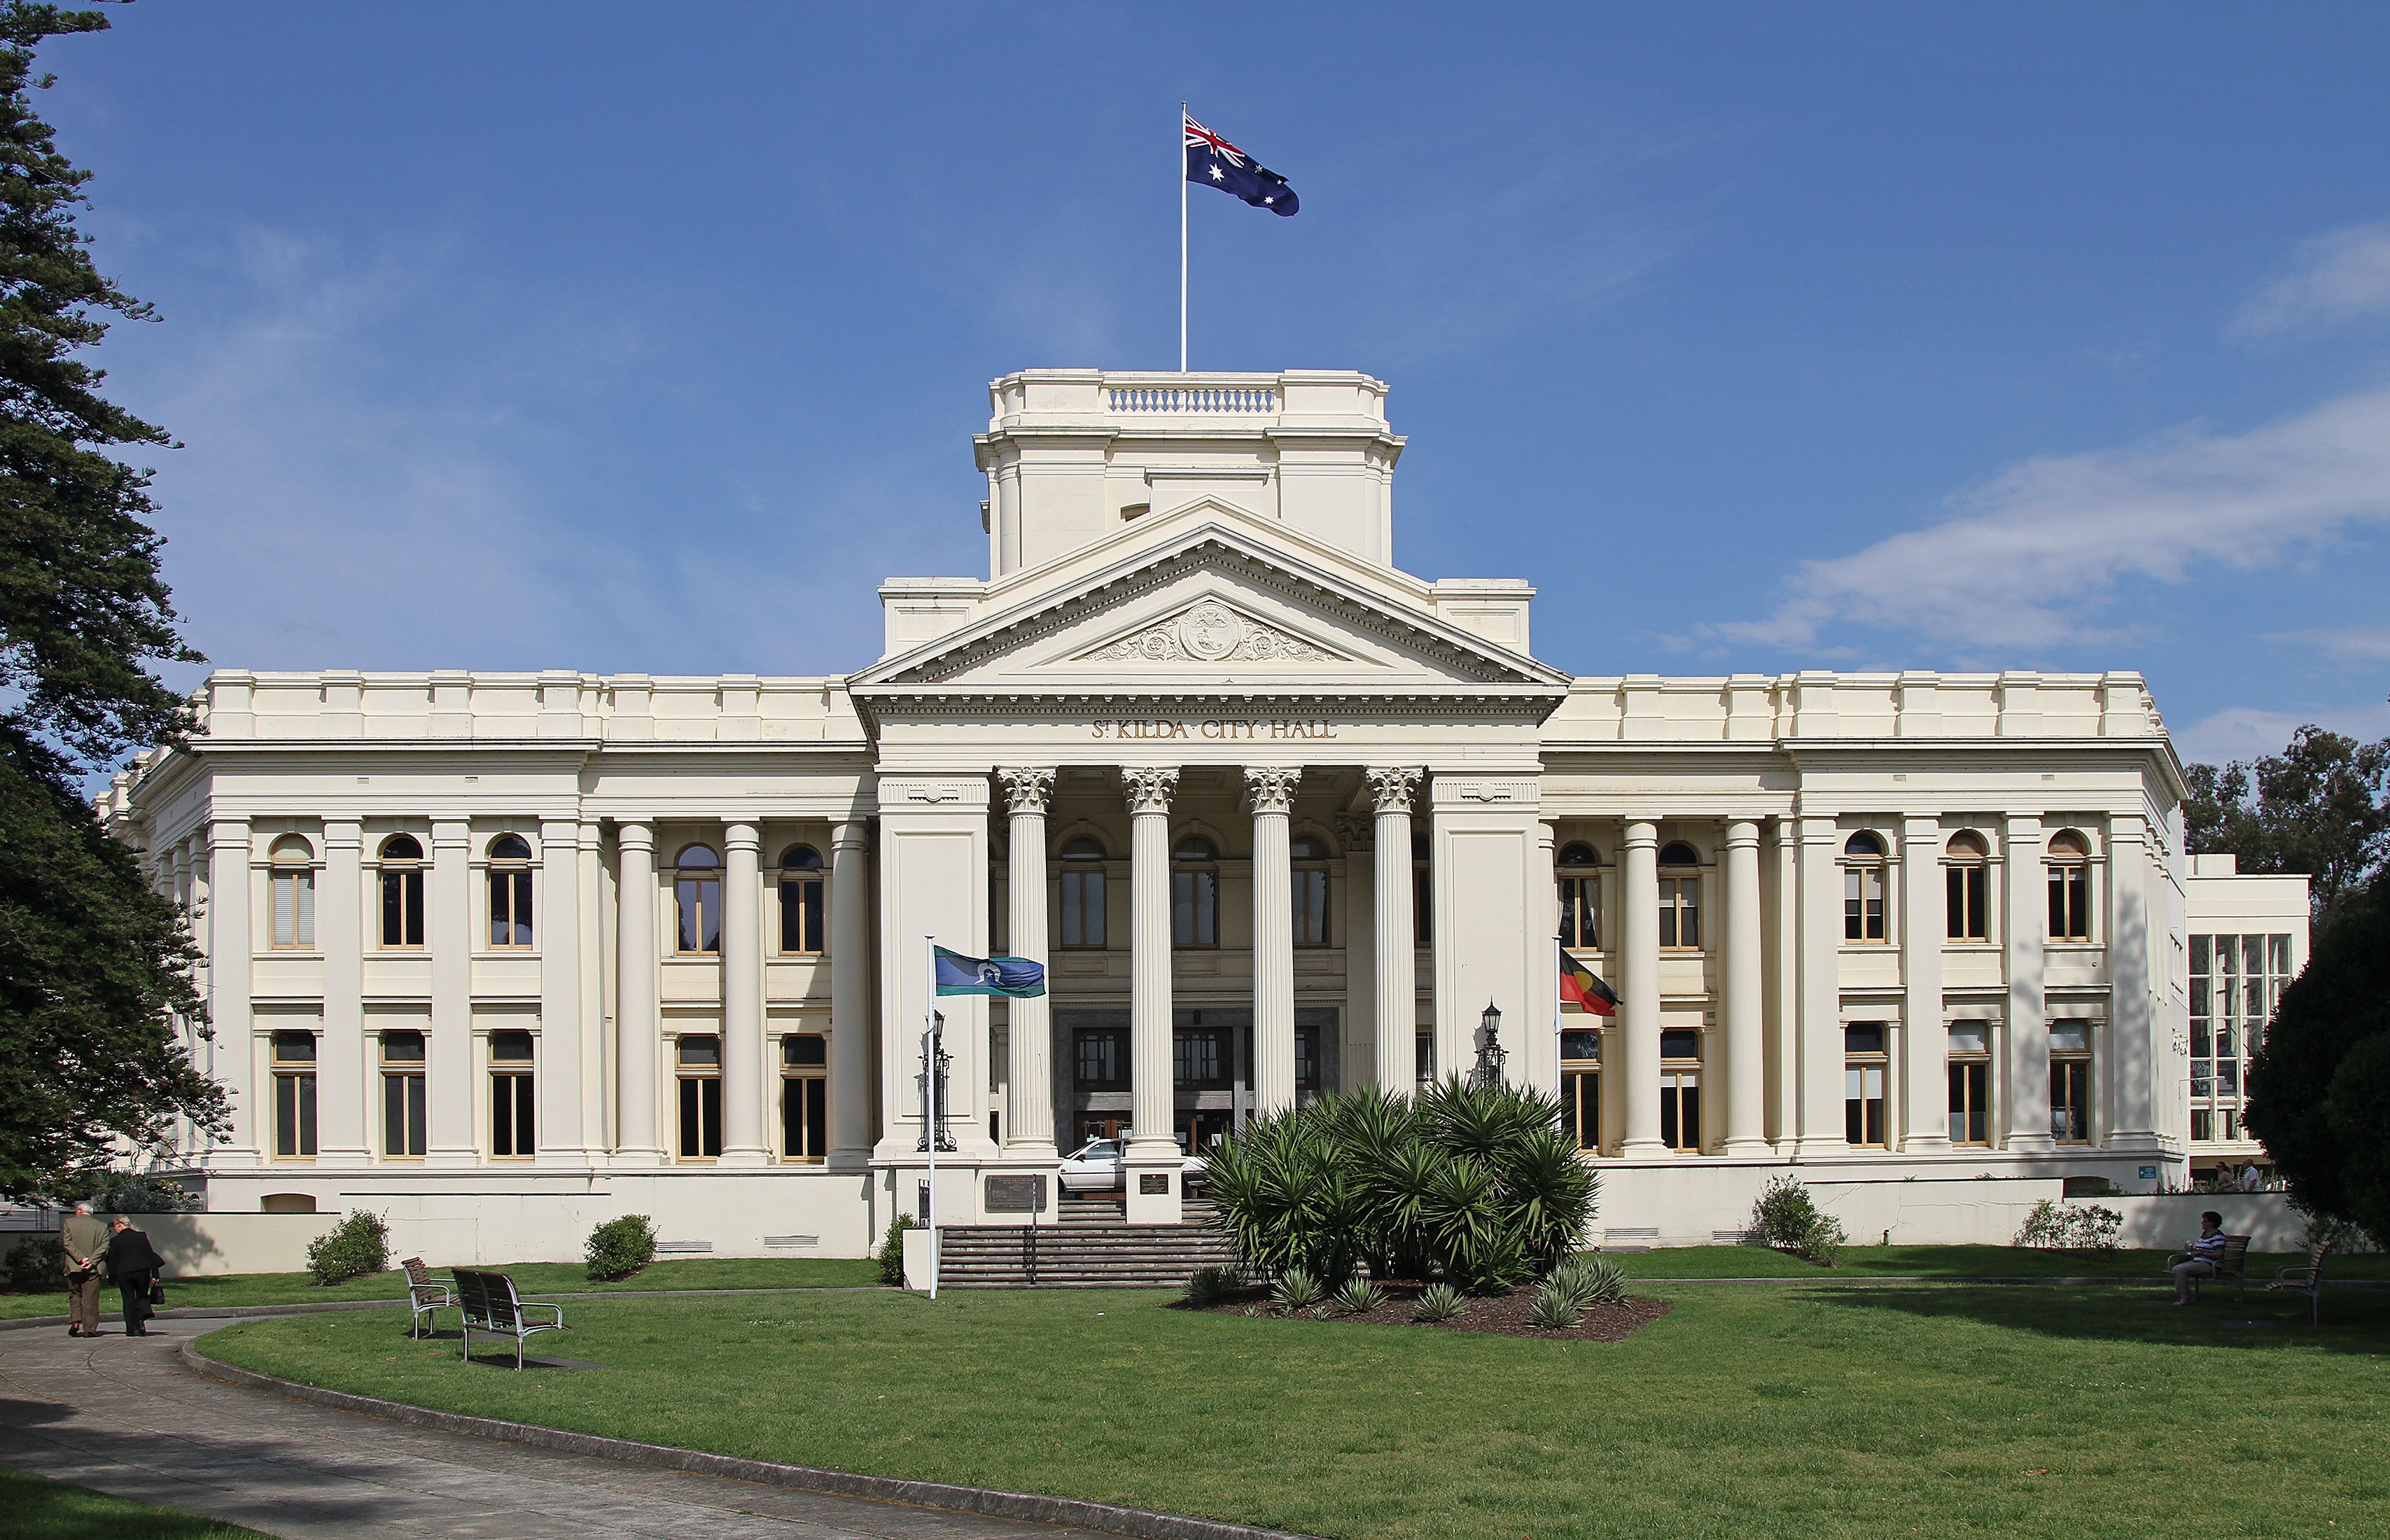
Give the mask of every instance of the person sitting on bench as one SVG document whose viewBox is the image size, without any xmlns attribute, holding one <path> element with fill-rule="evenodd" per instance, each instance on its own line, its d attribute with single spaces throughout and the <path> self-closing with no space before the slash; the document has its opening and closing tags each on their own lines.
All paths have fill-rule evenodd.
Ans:
<svg viewBox="0 0 2390 1540">
<path fill-rule="evenodd" d="M 2216 1276 L 2217 1261 L 2225 1253 L 2227 1239 L 2221 1230 L 2222 1215 L 2215 1211 L 2203 1212 L 2201 1235 L 2186 1248 L 2188 1259 L 2171 1266 L 2177 1291 L 2176 1305 L 2189 1305 L 2191 1302 L 2192 1279 Z"/>
</svg>

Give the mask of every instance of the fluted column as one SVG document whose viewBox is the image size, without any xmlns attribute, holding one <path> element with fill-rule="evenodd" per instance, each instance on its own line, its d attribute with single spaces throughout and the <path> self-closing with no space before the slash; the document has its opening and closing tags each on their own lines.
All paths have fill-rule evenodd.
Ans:
<svg viewBox="0 0 2390 1540">
<path fill-rule="evenodd" d="M 874 964 L 870 915 L 871 898 L 868 824 L 857 818 L 832 825 L 829 930 L 831 995 L 831 1030 L 829 1042 L 829 1149 L 827 1164 L 839 1169 L 862 1170 L 868 1164 L 871 1149 L 870 1087 L 872 1072 L 871 976 Z"/>
<path fill-rule="evenodd" d="M 2005 1148 L 2013 1150 L 2045 1150 L 2054 1149 L 2051 1128 L 2049 1044 L 2045 995 L 2048 885 L 2043 862 L 2045 832 L 2037 815 L 2007 817 L 2004 829 L 2004 937 L 2008 988 L 2005 1033 L 2007 1075 Z"/>
<path fill-rule="evenodd" d="M 540 955 L 541 1024 L 538 1159 L 545 1163 L 585 1163 L 588 1156 L 584 1113 L 580 856 L 581 824 L 576 820 L 552 820 L 542 822 L 535 933 Z"/>
<path fill-rule="evenodd" d="M 217 819 L 210 823 L 208 833 L 208 1006 L 214 1036 L 216 1072 L 230 1103 L 229 1142 L 210 1158 L 212 1165 L 250 1165 L 259 1161 L 267 1135 L 256 1082 L 257 1047 L 251 1002 L 253 970 L 251 919 L 251 835 L 247 819 Z"/>
<path fill-rule="evenodd" d="M 1176 768 L 1139 767 L 1123 770 L 1132 824 L 1131 1091 L 1133 1137 L 1127 1150 L 1128 1217 L 1133 1222 L 1177 1222 L 1179 1215 L 1178 1152 L 1173 1131 L 1175 1106 L 1173 1033 L 1172 903 L 1168 813 L 1179 773 Z M 1146 1176 L 1167 1174 L 1161 1191 L 1145 1193 Z"/>
<path fill-rule="evenodd" d="M 1840 961 L 1844 932 L 1841 857 L 1844 837 L 1833 817 L 1802 817 L 1798 860 L 1799 917 L 1797 1059 L 1800 1077 L 1798 1152 L 1826 1155 L 1847 1149 L 1844 1081 L 1844 1040 L 1841 1011 Z"/>
<path fill-rule="evenodd" d="M 1253 820 L 1254 1085 L 1257 1110 L 1265 1113 L 1282 1110 L 1294 1104 L 1294 1001 L 1290 828 L 1291 797 L 1301 776 L 1298 769 L 1248 766 L 1244 772 Z"/>
<path fill-rule="evenodd" d="M 617 1142 L 614 1164 L 654 1165 L 663 1159 L 657 1131 L 657 1080 L 660 1059 L 658 990 L 660 945 L 656 928 L 657 889 L 652 827 L 645 823 L 623 823 L 618 827 L 619 846 L 616 1007 Z"/>
<path fill-rule="evenodd" d="M 1906 1152 L 1947 1149 L 1947 1031 L 1943 1006 L 1943 951 L 1947 927 L 1945 886 L 1939 859 L 1942 841 L 1937 819 L 1912 817 L 1902 820 L 1900 939 L 1904 984 L 1904 1006 L 1900 1039 L 1902 1130 L 1898 1147 Z"/>
<path fill-rule="evenodd" d="M 364 929 L 360 825 L 355 819 L 336 819 L 324 825 L 325 861 L 317 898 L 317 943 L 323 955 L 322 1031 L 318 1047 L 317 1084 L 319 1130 L 318 1159 L 326 1162 L 362 1161 L 366 1155 L 363 978 Z"/>
<path fill-rule="evenodd" d="M 1725 1134 L 1722 1149 L 1727 1155 L 1766 1153 L 1766 1080 L 1758 826 L 1753 821 L 1735 821 L 1728 826 L 1725 849 L 1725 948 L 1721 1010 L 1726 1042 Z"/>
<path fill-rule="evenodd" d="M 1048 892 L 1047 868 L 1047 822 L 1056 774 L 1051 768 L 1009 768 L 997 771 L 1008 799 L 1009 841 L 1008 923 L 1010 953 L 1043 963 L 1048 959 Z M 1050 999 L 1045 996 L 1008 1001 L 1009 1110 L 1003 1132 L 1005 1154 L 1043 1161 L 1059 1160 L 1052 1097 Z"/>
<path fill-rule="evenodd" d="M 1625 990 L 1621 1002 L 1624 1025 L 1625 1134 L 1620 1148 L 1621 1156 L 1648 1158 L 1668 1154 L 1660 1129 L 1661 998 L 1655 824 L 1640 821 L 1626 824 L 1622 847 L 1622 953 Z"/>
<path fill-rule="evenodd" d="M 1417 767 L 1377 767 L 1365 772 L 1373 794 L 1375 859 L 1373 898 L 1377 1065 L 1381 1087 L 1392 1094 L 1409 1094 L 1415 1084 L 1418 986 L 1412 868 L 1412 799 L 1423 772 Z M 1451 1068 L 1439 1063 L 1439 1073 Z"/>
<path fill-rule="evenodd" d="M 2153 1026 L 2152 939 L 2149 900 L 2150 849 L 2147 822 L 2136 815 L 2113 819 L 2108 830 L 2108 951 L 2112 984 L 2110 1015 L 2093 1068 L 2094 1087 L 2111 1110 L 2102 1142 L 2115 1150 L 2154 1151 L 2157 1148 L 2154 1102 L 2157 1040 Z"/>
<path fill-rule="evenodd" d="M 469 824 L 464 819 L 436 819 L 432 826 L 432 864 L 428 879 L 426 939 L 430 948 L 430 1031 L 427 1046 L 428 1164 L 466 1166 L 481 1163 L 482 1131 L 475 1093 L 478 1050 L 472 1030 L 471 969 L 476 939 Z"/>
<path fill-rule="evenodd" d="M 763 961 L 758 828 L 749 821 L 726 823 L 721 964 L 723 1004 L 722 1066 L 723 1164 L 762 1164 L 769 1158 L 762 1133 L 765 1072 L 763 1018 Z"/>
</svg>

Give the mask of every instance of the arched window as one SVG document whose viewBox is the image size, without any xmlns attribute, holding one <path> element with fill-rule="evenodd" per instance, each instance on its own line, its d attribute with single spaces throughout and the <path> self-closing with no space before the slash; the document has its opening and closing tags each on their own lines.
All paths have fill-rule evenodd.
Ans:
<svg viewBox="0 0 2390 1540">
<path fill-rule="evenodd" d="M 1217 903 L 1218 884 L 1216 846 L 1201 836 L 1189 836 L 1180 840 L 1173 851 L 1173 917 L 1174 944 L 1182 947 L 1214 947 L 1217 945 Z"/>
<path fill-rule="evenodd" d="M 1885 894 L 1885 848 L 1880 837 L 1864 829 L 1848 837 L 1844 851 L 1845 943 L 1884 943 L 1887 939 Z"/>
<path fill-rule="evenodd" d="M 777 889 L 779 907 L 779 950 L 783 955 L 812 956 L 826 952 L 824 860 L 817 850 L 809 843 L 790 845 L 781 855 Z"/>
<path fill-rule="evenodd" d="M 1701 947 L 1699 855 L 1689 843 L 1672 841 L 1659 852 L 1660 943 L 1663 948 L 1691 950 Z"/>
<path fill-rule="evenodd" d="M 683 955 L 719 955 L 722 890 L 720 856 L 713 849 L 700 842 L 683 847 L 675 861 L 676 930 L 675 950 Z"/>
<path fill-rule="evenodd" d="M 519 836 L 509 834 L 497 837 L 488 847 L 489 944 L 494 948 L 522 949 L 533 944 L 533 903 L 531 845 Z"/>
<path fill-rule="evenodd" d="M 1082 835 L 1066 841 L 1060 852 L 1060 947 L 1081 949 L 1102 949 L 1107 943 L 1106 907 L 1106 852 L 1100 841 Z"/>
<path fill-rule="evenodd" d="M 1291 867 L 1291 909 L 1294 943 L 1299 946 L 1323 947 L 1330 944 L 1328 848 L 1324 841 L 1309 835 L 1293 838 L 1290 842 Z"/>
<path fill-rule="evenodd" d="M 1600 857 L 1591 846 L 1581 841 L 1569 843 L 1560 851 L 1556 866 L 1560 905 L 1560 941 L 1565 948 L 1596 949 L 1600 947 Z"/>
<path fill-rule="evenodd" d="M 2083 835 L 2072 828 L 2059 830 L 2050 837 L 2048 846 L 2049 915 L 2049 940 L 2087 942 L 2091 939 L 2088 846 Z"/>
<path fill-rule="evenodd" d="M 379 846 L 380 945 L 387 949 L 420 948 L 425 943 L 423 846 L 413 835 L 399 833 L 387 838 Z"/>
<path fill-rule="evenodd" d="M 271 916 L 270 946 L 276 949 L 311 949 L 315 945 L 314 849 L 302 836 L 287 834 L 274 841 L 269 850 Z"/>
<path fill-rule="evenodd" d="M 1947 935 L 1949 940 L 1978 942 L 1988 940 L 1988 849 L 1983 836 L 1972 830 L 1961 830 L 1950 836 L 1946 845 Z"/>
</svg>

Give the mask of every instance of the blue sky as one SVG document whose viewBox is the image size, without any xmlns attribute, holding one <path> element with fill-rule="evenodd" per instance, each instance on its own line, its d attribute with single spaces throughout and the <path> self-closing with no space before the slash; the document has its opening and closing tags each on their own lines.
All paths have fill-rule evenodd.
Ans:
<svg viewBox="0 0 2390 1540">
<path fill-rule="evenodd" d="M 157 460 L 168 570 L 195 642 L 223 665 L 836 673 L 876 656 L 881 576 L 984 571 L 970 450 L 991 377 L 1025 366 L 1170 366 L 1176 358 L 1176 102 L 1291 179 L 1304 211 L 1289 221 L 1196 193 L 1193 363 L 1197 368 L 1362 367 L 1385 379 L 1407 450 L 1396 481 L 1397 560 L 1421 576 L 1523 575 L 1537 583 L 1536 651 L 1575 674 L 1878 667 L 2143 669 L 2189 759 L 2271 750 L 2301 721 L 2390 734 L 2390 116 L 2381 109 L 2390 9 L 2184 6 L 1423 8 L 528 4 L 148 4 L 117 9 L 112 35 L 53 43 L 46 109 L 93 183 L 98 260 L 162 317 L 116 330 L 102 353 L 120 394 L 185 443 Z"/>
</svg>

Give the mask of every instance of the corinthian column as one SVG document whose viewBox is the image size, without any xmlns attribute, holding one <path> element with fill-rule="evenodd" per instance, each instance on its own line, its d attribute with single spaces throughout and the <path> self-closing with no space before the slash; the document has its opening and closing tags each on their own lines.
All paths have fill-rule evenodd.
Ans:
<svg viewBox="0 0 2390 1540">
<path fill-rule="evenodd" d="M 1728 1154 L 1766 1153 L 1764 1033 L 1758 828 L 1753 821 L 1730 823 L 1726 840 L 1724 985 L 1721 1004 L 1726 1040 L 1726 1125 L 1722 1150 Z"/>
<path fill-rule="evenodd" d="M 1623 997 L 1625 1126 L 1620 1154 L 1648 1158 L 1671 1153 L 1660 1137 L 1661 992 L 1655 824 L 1633 821 L 1625 827 L 1622 866 L 1624 994 Z"/>
<path fill-rule="evenodd" d="M 725 826 L 726 862 L 722 892 L 721 971 L 723 1004 L 722 1062 L 723 1164 L 763 1164 L 768 1159 L 763 1135 L 764 1061 L 763 976 L 759 830 L 753 822 L 732 822 Z"/>
<path fill-rule="evenodd" d="M 1009 802 L 1009 934 L 1012 953 L 1043 963 L 1048 956 L 1047 860 L 1047 821 L 1056 773 L 1050 768 L 1009 768 L 997 771 Z M 1049 997 L 1010 999 L 1008 1003 L 1009 1105 L 1003 1147 L 1008 1155 L 1047 1161 L 1058 1160 L 1051 1091 Z"/>
<path fill-rule="evenodd" d="M 867 1165 L 873 1142 L 869 1113 L 872 1066 L 870 1007 L 874 949 L 872 945 L 868 825 L 858 819 L 833 824 L 831 841 L 829 949 L 831 975 L 831 1029 L 829 1046 L 830 1167 L 859 1171 Z"/>
<path fill-rule="evenodd" d="M 1133 1137 L 1126 1153 L 1127 1216 L 1134 1223 L 1177 1223 L 1179 1216 L 1178 1151 L 1173 1133 L 1175 1104 L 1173 1035 L 1171 875 L 1169 862 L 1168 811 L 1179 774 L 1176 768 L 1135 767 L 1122 771 L 1132 823 L 1131 1110 Z"/>
<path fill-rule="evenodd" d="M 623 822 L 618 828 L 619 844 L 616 1014 L 617 1165 L 654 1165 L 663 1155 L 657 1137 L 658 1011 L 659 945 L 656 926 L 657 892 L 652 828 L 645 823 Z"/>
<path fill-rule="evenodd" d="M 1417 969 L 1412 878 L 1411 799 L 1423 772 L 1416 767 L 1377 767 L 1365 771 L 1372 790 L 1375 813 L 1374 927 L 1376 1059 L 1381 1086 L 1390 1093 L 1407 1094 L 1414 1088 L 1417 1025 Z"/>
<path fill-rule="evenodd" d="M 1297 768 L 1249 767 L 1244 772 L 1253 819 L 1253 945 L 1256 1108 L 1264 1114 L 1285 1110 L 1294 1104 L 1294 1003 L 1290 829 L 1291 801 L 1301 773 Z"/>
</svg>

